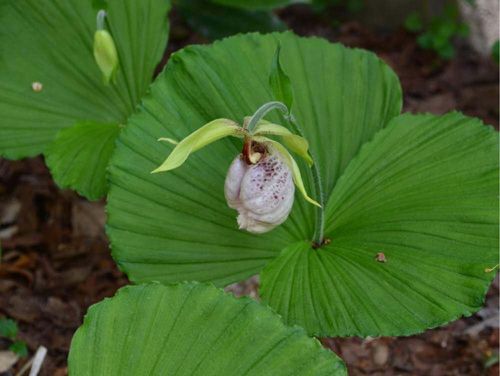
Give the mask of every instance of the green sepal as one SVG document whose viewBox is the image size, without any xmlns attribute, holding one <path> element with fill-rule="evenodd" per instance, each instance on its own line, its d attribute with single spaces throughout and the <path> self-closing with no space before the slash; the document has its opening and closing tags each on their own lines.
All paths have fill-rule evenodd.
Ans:
<svg viewBox="0 0 500 376">
<path fill-rule="evenodd" d="M 153 173 L 168 171 L 176 168 L 182 165 L 191 154 L 207 145 L 225 137 L 230 136 L 238 137 L 242 138 L 244 135 L 244 130 L 236 123 L 228 119 L 217 119 L 208 123 L 189 135 L 177 144 L 164 163 L 152 172 Z M 160 141 L 166 141 L 166 138 L 161 138 Z M 174 140 L 168 139 L 168 143 Z"/>
</svg>

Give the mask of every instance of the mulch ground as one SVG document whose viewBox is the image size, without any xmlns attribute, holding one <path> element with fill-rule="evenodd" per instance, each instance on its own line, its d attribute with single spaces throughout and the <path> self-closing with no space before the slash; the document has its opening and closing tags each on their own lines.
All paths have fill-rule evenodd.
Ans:
<svg viewBox="0 0 500 376">
<path fill-rule="evenodd" d="M 72 192 L 60 190 L 55 186 L 41 157 L 20 161 L 0 161 L 0 239 L 3 251 L 0 267 L 0 317 L 6 316 L 16 320 L 20 327 L 20 336 L 27 344 L 32 355 L 41 344 L 48 348 L 48 354 L 40 375 L 67 375 L 66 360 L 72 335 L 81 322 L 88 306 L 114 294 L 117 289 L 127 283 L 127 279 L 116 267 L 110 255 L 104 229 L 104 202 L 89 203 Z M 331 27 L 325 15 L 319 16 L 296 7 L 282 12 L 282 16 L 295 32 L 301 35 L 318 35 L 350 46 L 370 49 L 390 64 L 400 77 L 405 95 L 405 111 L 442 113 L 455 109 L 479 118 L 498 129 L 498 67 L 491 61 L 480 58 L 466 47 L 461 46 L 457 57 L 450 62 L 439 61 L 433 53 L 419 49 L 413 36 L 402 30 L 385 34 L 368 30 L 356 22 L 345 22 L 336 28 Z M 420 335 L 401 338 L 357 339 L 321 339 L 324 346 L 332 349 L 346 361 L 351 375 L 498 375 L 498 364 L 486 368 L 487 360 L 498 353 L 498 278 L 490 289 L 484 309 L 475 315 Z M 168 53 L 188 44 L 205 42 L 201 37 L 190 32 L 175 16 Z M 254 293 L 259 281 L 255 278 L 231 288 L 237 293 Z M 13 370 L 2 375 L 14 375 L 26 360 L 20 360 Z M 0 341 L 0 352 L 7 344 Z"/>
</svg>

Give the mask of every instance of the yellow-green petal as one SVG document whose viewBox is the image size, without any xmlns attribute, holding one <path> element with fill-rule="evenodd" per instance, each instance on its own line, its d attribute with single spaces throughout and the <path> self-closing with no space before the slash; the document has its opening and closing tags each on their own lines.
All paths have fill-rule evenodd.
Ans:
<svg viewBox="0 0 500 376">
<path fill-rule="evenodd" d="M 278 152 L 283 156 L 285 162 L 288 166 L 292 172 L 293 180 L 297 188 L 302 194 L 307 201 L 316 206 L 321 207 L 321 205 L 307 194 L 301 175 L 300 170 L 297 164 L 292 156 L 285 147 L 278 142 L 263 136 L 257 136 L 252 138 L 259 142 L 267 143 Z"/>
<path fill-rule="evenodd" d="M 153 173 L 168 171 L 176 168 L 182 165 L 186 160 L 190 154 L 198 150 L 211 143 L 228 136 L 243 137 L 244 132 L 238 124 L 228 119 L 217 119 L 206 124 L 179 142 L 167 158 L 164 163 L 152 172 Z M 162 138 L 161 141 L 167 141 L 167 138 Z"/>
<path fill-rule="evenodd" d="M 283 142 L 288 148 L 301 157 L 307 162 L 310 167 L 313 163 L 313 160 L 308 151 L 309 146 L 308 141 L 304 138 L 291 132 L 286 128 L 280 125 L 272 123 L 265 121 L 261 121 L 256 127 L 254 133 L 255 136 L 273 135 L 278 136 L 282 138 Z"/>
</svg>

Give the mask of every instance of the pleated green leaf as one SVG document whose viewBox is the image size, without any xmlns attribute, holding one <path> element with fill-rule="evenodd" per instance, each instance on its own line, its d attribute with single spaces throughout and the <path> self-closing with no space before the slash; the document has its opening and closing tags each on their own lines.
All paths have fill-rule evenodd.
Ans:
<svg viewBox="0 0 500 376">
<path fill-rule="evenodd" d="M 31 156 L 44 152 L 59 130 L 84 121 L 107 124 L 123 124 L 145 93 L 152 79 L 154 70 L 165 49 L 168 30 L 167 12 L 170 6 L 169 0 L 108 0 L 106 26 L 115 41 L 120 63 L 115 84 L 105 85 L 93 55 L 93 45 L 97 10 L 93 8 L 91 0 L 0 0 L 0 114 L 0 156 L 15 159 Z M 85 193 L 81 187 L 73 187 Z"/>
<path fill-rule="evenodd" d="M 300 123 L 310 147 L 310 152 L 324 177 L 324 191 L 329 195 L 337 179 L 360 147 L 401 110 L 401 92 L 398 80 L 394 73 L 372 53 L 350 49 L 315 38 L 300 38 L 290 33 L 263 35 L 253 34 L 232 37 L 208 46 L 191 46 L 173 55 L 164 71 L 151 87 L 151 94 L 145 98 L 139 112 L 131 117 L 120 135 L 110 169 L 110 190 L 108 200 L 108 230 L 114 258 L 131 279 L 137 282 L 146 281 L 176 282 L 186 280 L 211 281 L 221 286 L 256 274 L 284 248 L 296 242 L 313 239 L 314 207 L 298 193 L 290 218 L 281 226 L 266 234 L 257 236 L 238 230 L 235 211 L 227 207 L 223 191 L 225 175 L 232 160 L 242 151 L 242 141 L 235 139 L 221 140 L 195 153 L 179 168 L 164 174 L 149 174 L 152 170 L 161 164 L 173 147 L 156 141 L 160 136 L 180 140 L 208 122 L 218 118 L 228 118 L 240 123 L 265 103 L 274 100 L 268 77 L 278 41 L 282 44 L 281 63 L 291 80 L 295 95 L 294 114 Z M 298 159 L 307 192 L 313 192 L 307 165 Z M 267 120 L 280 124 L 278 110 L 268 115 Z"/>
<path fill-rule="evenodd" d="M 144 376 L 163 375 L 210 376 L 251 375 L 260 376 L 265 375 L 282 376 L 297 375 L 323 376 L 347 375 L 345 366 L 335 354 L 323 348 L 317 340 L 308 337 L 303 329 L 298 327 L 286 327 L 272 310 L 248 298 L 237 299 L 209 285 L 191 283 L 171 286 L 155 284 L 123 287 L 115 296 L 91 307 L 82 325 L 73 337 L 69 358 L 69 373 L 73 376 L 100 376 L 117 375 Z"/>
<path fill-rule="evenodd" d="M 104 124 L 88 122 L 83 122 L 72 127 L 63 129 L 57 134 L 56 138 L 47 151 L 46 163 L 49 167 L 54 178 L 62 188 L 74 188 L 81 194 L 92 200 L 98 199 L 106 194 L 108 187 L 106 176 L 107 167 L 114 148 L 115 140 L 121 130 L 117 124 Z"/>
<path fill-rule="evenodd" d="M 329 200 L 326 213 L 326 235 L 332 243 L 315 251 L 305 241 L 290 246 L 262 272 L 261 296 L 289 323 L 303 325 L 310 334 L 344 336 L 407 335 L 444 324 L 463 315 L 468 316 L 480 309 L 489 284 L 496 273 L 485 271 L 498 263 L 498 133 L 476 120 L 457 113 L 444 116 L 422 115 L 403 115 L 396 118 L 369 143 L 364 146 L 339 180 Z"/>
</svg>

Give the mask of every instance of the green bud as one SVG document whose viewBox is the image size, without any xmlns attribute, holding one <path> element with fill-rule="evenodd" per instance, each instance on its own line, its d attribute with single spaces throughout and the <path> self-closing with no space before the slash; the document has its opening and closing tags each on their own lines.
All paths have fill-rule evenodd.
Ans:
<svg viewBox="0 0 500 376">
<path fill-rule="evenodd" d="M 111 80 L 115 81 L 115 76 L 119 66 L 118 55 L 114 41 L 110 33 L 104 29 L 104 18 L 107 14 L 102 10 L 98 12 L 97 19 L 97 30 L 94 36 L 94 57 L 97 64 L 103 75 L 103 80 L 107 85 Z"/>
</svg>

